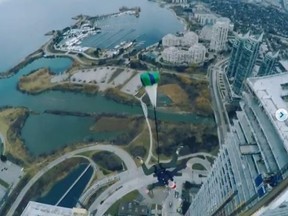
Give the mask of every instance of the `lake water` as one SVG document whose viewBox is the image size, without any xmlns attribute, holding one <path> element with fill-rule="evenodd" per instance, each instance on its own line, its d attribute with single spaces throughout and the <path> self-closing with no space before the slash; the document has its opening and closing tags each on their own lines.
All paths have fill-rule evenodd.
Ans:
<svg viewBox="0 0 288 216">
<path fill-rule="evenodd" d="M 48 193 L 44 196 L 38 199 L 37 202 L 39 202 L 47 204 L 55 205 L 75 181 L 87 167 L 87 164 L 81 164 L 65 177 L 65 178 L 58 182 L 55 182 L 55 184 Z M 77 205 L 77 200 L 78 200 L 81 194 L 85 188 L 90 179 L 92 175 L 93 171 L 92 167 L 90 167 L 74 186 L 69 193 L 68 192 L 66 196 L 59 204 L 59 206 L 71 208 Z"/>
</svg>

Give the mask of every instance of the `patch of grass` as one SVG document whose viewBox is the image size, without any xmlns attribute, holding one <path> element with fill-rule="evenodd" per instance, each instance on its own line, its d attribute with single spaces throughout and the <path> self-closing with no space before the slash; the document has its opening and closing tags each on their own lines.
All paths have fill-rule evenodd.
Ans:
<svg viewBox="0 0 288 216">
<path fill-rule="evenodd" d="M 146 159 L 148 155 L 150 143 L 149 132 L 147 126 L 145 126 L 145 127 L 139 135 L 133 140 L 129 144 L 129 145 L 124 147 L 124 149 L 130 153 L 131 155 L 135 157 L 138 156 L 143 157 L 141 158 Z"/>
<path fill-rule="evenodd" d="M 51 79 L 53 76 L 50 71 L 46 68 L 37 70 L 25 76 L 21 77 L 19 82 L 18 83 L 17 87 L 20 91 L 31 94 L 38 94 L 48 90 L 70 91 L 74 92 L 78 92 L 92 95 L 97 94 L 99 89 L 96 85 L 92 84 L 86 84 L 88 83 L 83 84 L 73 83 L 68 82 L 54 83 L 51 82 Z"/>
<path fill-rule="evenodd" d="M 45 68 L 43 68 L 21 77 L 19 82 L 18 83 L 18 87 L 21 91 L 35 94 L 48 90 L 54 87 L 56 84 L 50 82 L 51 79 L 53 75 L 49 72 L 49 69 Z"/>
<path fill-rule="evenodd" d="M 125 93 L 120 90 L 121 89 L 115 88 L 109 88 L 105 90 L 105 96 L 109 99 L 113 100 L 119 103 L 127 104 L 132 105 L 139 104 L 139 101 L 133 96 Z"/>
<path fill-rule="evenodd" d="M 192 169 L 201 170 L 206 170 L 204 166 L 202 164 L 196 163 L 194 165 L 193 163 Z"/>
<path fill-rule="evenodd" d="M 187 94 L 179 85 L 175 84 L 165 84 L 167 85 L 163 85 L 159 86 L 159 92 L 160 92 L 166 95 L 177 105 L 185 105 L 189 104 L 189 98 Z"/>
<path fill-rule="evenodd" d="M 103 116 L 98 119 L 94 125 L 90 127 L 90 130 L 97 132 L 105 132 L 118 131 L 122 132 L 125 131 L 130 128 L 131 125 L 135 125 L 134 124 L 135 119 L 126 117 L 121 118 L 119 117 L 109 117 Z"/>
<path fill-rule="evenodd" d="M 208 86 L 209 85 L 208 81 L 191 79 L 187 77 L 182 75 L 178 75 L 177 78 L 178 81 L 180 86 L 186 91 L 189 96 L 190 101 L 192 105 L 195 109 L 196 113 L 203 115 L 212 115 L 213 113 L 212 107 L 210 102 L 211 98 Z"/>
<path fill-rule="evenodd" d="M 166 157 L 170 158 L 176 149 L 178 145 L 183 145 L 184 149 L 181 151 L 181 155 L 185 153 L 186 154 L 201 152 L 201 151 L 209 153 L 214 150 L 217 145 L 218 149 L 218 141 L 217 137 L 212 134 L 215 128 L 215 125 L 206 125 L 198 123 L 198 124 L 167 122 L 163 121 L 159 121 L 159 138 L 161 158 L 162 158 L 162 155 Z M 152 124 L 153 137 L 156 137 L 154 127 Z M 154 149 L 157 147 L 154 145 Z M 154 153 L 155 157 L 157 155 Z"/>
<path fill-rule="evenodd" d="M 116 69 L 111 76 L 108 82 L 109 83 L 113 81 L 117 76 L 121 74 L 122 71 L 123 73 L 124 69 L 120 68 L 116 68 Z"/>
<path fill-rule="evenodd" d="M 201 155 L 197 155 L 196 157 L 200 158 L 204 160 L 205 160 L 205 156 Z"/>
<path fill-rule="evenodd" d="M 28 164 L 30 163 L 32 159 L 28 154 L 23 144 L 23 140 L 21 138 L 21 130 L 26 120 L 29 115 L 29 110 L 25 108 L 4 108 L 0 110 L 0 133 L 3 135 L 4 139 L 5 154 L 9 156 L 11 155 L 15 158 L 16 161 L 19 161 L 19 163 Z M 10 159 L 9 157 L 7 158 Z"/>
<path fill-rule="evenodd" d="M 86 84 L 88 83 L 82 84 L 72 83 L 64 82 L 66 83 L 61 83 L 53 87 L 53 90 L 66 91 L 77 92 L 92 95 L 94 95 L 98 93 L 99 87 L 93 84 Z"/>
<path fill-rule="evenodd" d="M 118 200 L 107 210 L 106 214 L 110 214 L 114 216 L 117 216 L 118 214 L 119 207 L 121 203 L 128 202 L 130 202 L 136 199 L 137 199 L 138 196 L 140 196 L 140 193 L 136 190 L 133 191 L 127 194 L 120 199 Z"/>
<path fill-rule="evenodd" d="M 219 152 L 219 144 L 218 146 L 214 146 L 210 151 L 206 151 L 206 152 L 211 154 L 215 156 L 217 156 Z"/>
<path fill-rule="evenodd" d="M 108 174 L 112 171 L 122 171 L 123 169 L 123 162 L 119 157 L 112 153 L 110 152 L 103 151 L 93 154 L 92 157 L 93 161 L 99 166 L 103 168 L 103 173 L 107 171 L 109 172 Z M 124 168 L 125 170 L 125 167 Z"/>
<path fill-rule="evenodd" d="M 7 189 L 8 187 L 9 189 L 9 184 L 0 178 L 0 185 L 1 185 Z"/>
<path fill-rule="evenodd" d="M 215 159 L 211 157 L 206 156 L 207 160 L 209 161 L 212 166 L 213 164 Z"/>
</svg>

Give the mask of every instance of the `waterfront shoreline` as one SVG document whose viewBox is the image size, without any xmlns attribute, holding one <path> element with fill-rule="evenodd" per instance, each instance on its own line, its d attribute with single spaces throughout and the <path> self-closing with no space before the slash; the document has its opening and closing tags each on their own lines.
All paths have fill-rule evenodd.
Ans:
<svg viewBox="0 0 288 216">
<path fill-rule="evenodd" d="M 44 54 L 42 48 L 43 47 L 41 47 L 34 52 L 25 57 L 24 60 L 20 61 L 18 64 L 4 72 L 0 72 L 0 79 L 6 79 L 11 77 L 18 73 L 21 69 L 25 67 L 34 61 L 44 56 Z"/>
</svg>

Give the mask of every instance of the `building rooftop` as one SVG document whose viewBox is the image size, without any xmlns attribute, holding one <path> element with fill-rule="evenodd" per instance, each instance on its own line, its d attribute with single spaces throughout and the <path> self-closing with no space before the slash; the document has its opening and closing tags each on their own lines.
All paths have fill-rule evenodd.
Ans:
<svg viewBox="0 0 288 216">
<path fill-rule="evenodd" d="M 89 212 L 88 211 L 84 209 L 74 208 L 68 208 L 64 207 L 56 206 L 30 201 L 26 207 L 21 215 L 22 216 L 88 216 L 89 214 Z"/>
<path fill-rule="evenodd" d="M 288 120 L 282 122 L 277 120 L 275 116 L 276 111 L 281 108 L 288 110 L 288 106 L 287 99 L 285 102 L 285 97 L 288 97 L 288 89 L 284 87 L 288 84 L 288 73 L 283 73 L 281 74 L 272 75 L 268 76 L 260 77 L 247 78 L 247 82 L 250 87 L 254 92 L 259 99 L 259 100 L 267 114 L 280 136 L 283 141 L 285 149 L 288 153 Z"/>
</svg>

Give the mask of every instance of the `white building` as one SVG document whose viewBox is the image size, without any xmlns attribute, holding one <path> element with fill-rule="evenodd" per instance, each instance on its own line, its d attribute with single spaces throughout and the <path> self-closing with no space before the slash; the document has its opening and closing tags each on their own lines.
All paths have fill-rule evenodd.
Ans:
<svg viewBox="0 0 288 216">
<path fill-rule="evenodd" d="M 191 60 L 188 60 L 188 63 L 194 63 L 199 64 L 204 62 L 205 59 L 206 49 L 204 45 L 196 43 L 198 44 L 195 44 L 191 47 L 189 48 L 188 53 L 188 58 Z"/>
<path fill-rule="evenodd" d="M 193 45 L 198 43 L 198 35 L 195 33 L 191 31 L 186 33 L 185 33 L 183 37 L 182 38 L 181 42 L 181 46 L 186 46 L 188 47 L 193 46 Z"/>
<path fill-rule="evenodd" d="M 200 39 L 210 41 L 212 36 L 212 26 L 210 25 L 205 25 L 201 30 L 199 36 Z"/>
<path fill-rule="evenodd" d="M 164 61 L 174 64 L 184 64 L 182 63 L 190 64 L 194 64 L 192 63 L 198 64 L 203 63 L 205 59 L 206 49 L 203 45 L 199 44 L 195 44 L 187 50 L 183 50 L 175 47 L 171 47 L 164 49 L 164 51 L 162 53 L 162 57 Z"/>
<path fill-rule="evenodd" d="M 175 64 L 179 64 L 184 62 L 185 60 L 184 56 L 183 55 L 179 49 L 175 47 L 167 47 L 169 48 L 165 48 L 162 53 L 162 57 L 164 61 Z"/>
<path fill-rule="evenodd" d="M 177 4 L 187 4 L 187 0 L 172 0 L 172 3 Z"/>
<path fill-rule="evenodd" d="M 181 42 L 181 38 L 172 34 L 169 34 L 165 35 L 162 39 L 162 44 L 164 47 L 179 46 L 180 46 Z"/>
<path fill-rule="evenodd" d="M 220 51 L 224 49 L 227 41 L 229 28 L 230 28 L 230 20 L 227 18 L 219 18 L 213 26 L 212 29 L 212 35 L 210 45 L 210 49 L 214 51 Z"/>
<path fill-rule="evenodd" d="M 26 207 L 21 215 L 22 216 L 89 216 L 90 214 L 87 210 L 78 208 L 69 208 L 44 204 L 31 201 L 30 201 Z"/>
<path fill-rule="evenodd" d="M 193 13 L 195 14 L 194 15 L 197 20 L 200 24 L 204 26 L 205 25 L 210 25 L 208 24 L 213 25 L 217 20 L 217 16 L 208 12 L 202 11 L 197 11 Z"/>
<path fill-rule="evenodd" d="M 195 33 L 191 31 L 190 32 L 186 32 L 183 36 L 176 36 L 172 34 L 168 34 L 163 37 L 162 40 L 162 44 L 164 47 L 177 46 L 185 46 L 189 47 L 194 45 L 194 44 L 198 43 L 198 35 Z"/>
</svg>

